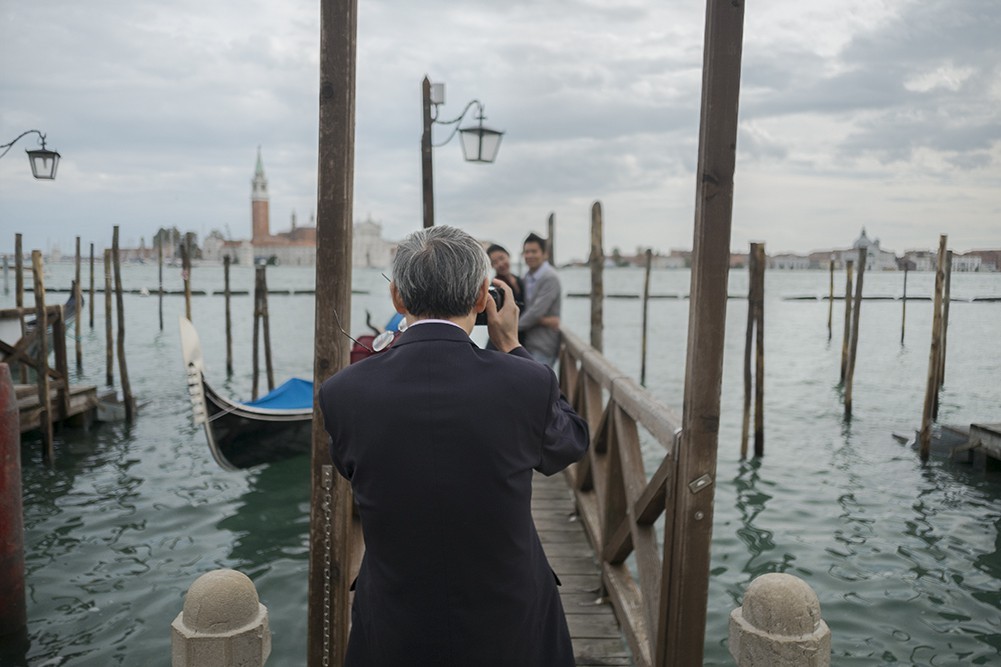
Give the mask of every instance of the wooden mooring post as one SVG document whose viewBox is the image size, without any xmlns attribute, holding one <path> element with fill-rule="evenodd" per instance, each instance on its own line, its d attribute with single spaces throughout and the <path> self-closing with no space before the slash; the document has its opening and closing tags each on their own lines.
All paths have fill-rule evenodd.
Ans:
<svg viewBox="0 0 1001 667">
<path fill-rule="evenodd" d="M 591 216 L 591 240 L 589 262 L 591 277 L 591 294 L 590 345 L 600 352 L 603 352 L 603 307 L 604 297 L 603 274 L 604 263 L 603 242 L 603 220 L 601 203 L 597 201 L 592 205 Z"/>
<path fill-rule="evenodd" d="M 652 265 L 652 250 L 648 247 L 645 252 L 645 268 L 642 307 L 642 328 L 641 351 L 641 362 L 640 385 L 646 387 L 647 350 L 648 332 L 648 310 L 650 290 L 650 280 Z"/>
<path fill-rule="evenodd" d="M 89 328 L 94 329 L 94 318 L 95 306 L 94 302 L 95 296 L 95 265 L 94 244 L 90 242 L 89 269 Z"/>
<path fill-rule="evenodd" d="M 555 213 L 551 212 L 548 217 L 547 224 L 547 232 L 548 236 L 547 243 L 547 249 L 550 262 L 554 267 L 556 266 L 555 251 Z"/>
<path fill-rule="evenodd" d="M 125 351 L 125 338 L 126 332 L 124 310 L 123 290 L 119 249 L 119 226 L 115 225 L 113 229 L 113 241 L 112 248 L 116 297 L 117 331 L 116 341 L 119 371 L 126 422 L 130 423 L 134 420 L 135 408 L 127 369 Z"/>
<path fill-rule="evenodd" d="M 939 374 L 939 388 L 944 387 L 944 382 L 946 365 L 947 345 L 947 339 L 951 298 L 951 282 L 953 251 L 949 250 L 946 254 L 946 260 L 944 282 L 942 326 L 941 359 Z M 935 417 L 937 418 L 937 402 L 936 405 L 936 413 Z"/>
<path fill-rule="evenodd" d="M 848 368 L 845 380 L 844 396 L 845 414 L 847 418 L 851 418 L 853 403 L 853 382 L 855 365 L 857 354 L 859 331 L 860 313 L 862 302 L 863 282 L 867 259 L 867 247 L 858 249 L 858 270 L 852 318 L 851 338 L 849 348 Z"/>
<path fill-rule="evenodd" d="M 4 293 L 5 295 L 9 294 L 9 260 L 6 254 L 3 257 L 3 271 Z"/>
<path fill-rule="evenodd" d="M 744 406 L 740 447 L 740 458 L 746 458 L 751 424 L 752 390 L 752 348 L 754 352 L 753 393 L 754 415 L 754 456 L 759 457 L 764 455 L 763 399 L 764 391 L 764 334 L 763 330 L 764 314 L 764 274 L 766 266 L 764 243 L 751 243 L 748 258 L 748 280 L 747 321 L 743 375 L 744 379 Z"/>
<path fill-rule="evenodd" d="M 232 376 L 233 372 L 232 343 L 231 297 L 230 280 L 230 269 L 231 259 L 228 254 L 224 256 L 224 286 L 225 308 L 226 361 L 226 367 L 227 377 Z"/>
<path fill-rule="evenodd" d="M 933 306 L 932 330 L 925 398 L 923 408 L 921 428 L 919 432 L 919 454 L 922 461 L 927 461 L 930 455 L 931 431 L 934 407 L 939 389 L 939 383 L 938 374 L 941 368 L 941 359 L 940 355 L 942 326 L 942 309 L 946 262 L 947 244 L 947 235 L 940 235 Z"/>
<path fill-rule="evenodd" d="M 164 293 L 163 286 L 163 256 L 162 237 L 157 242 L 158 270 L 158 302 L 159 324 L 160 329 L 162 332 L 164 327 L 163 320 L 163 297 Z"/>
<path fill-rule="evenodd" d="M 350 330 L 356 62 L 357 0 L 337 0 L 320 4 L 320 69 L 316 279 L 314 354 L 314 414 L 312 422 L 310 532 L 307 658 L 308 667 L 343 666 L 350 618 L 349 586 L 360 563 L 363 545 L 359 520 L 355 519 L 350 483 L 334 471 L 317 395 L 323 381 L 349 364 L 350 342 L 341 332 L 338 322 Z M 425 226 L 433 223 L 433 199 L 430 195 L 430 174 L 425 174 Z M 430 133 L 427 124 L 427 160 L 430 167 Z M 429 85 L 425 78 L 425 96 Z"/>
<path fill-rule="evenodd" d="M 48 367 L 48 316 L 45 304 L 44 269 L 41 251 L 32 250 L 33 285 L 36 310 L 36 320 L 35 329 L 37 337 L 36 377 L 39 403 L 41 410 L 39 425 L 42 437 L 43 452 L 43 461 L 50 464 L 54 461 L 53 423 L 53 415 L 50 397 L 50 387 Z"/>
<path fill-rule="evenodd" d="M 106 354 L 106 385 L 109 387 L 113 386 L 114 368 L 114 347 L 112 329 L 112 251 L 109 249 L 104 249 L 105 302 L 105 322 Z"/>
<path fill-rule="evenodd" d="M 18 233 L 15 236 L 15 305 L 18 310 L 23 309 L 24 305 L 24 280 L 23 251 L 22 234 Z M 20 383 L 27 384 L 27 369 L 25 364 L 18 364 L 19 368 Z M 20 332 L 22 339 L 26 332 L 26 326 L 23 314 L 19 314 L 20 326 Z"/>
<path fill-rule="evenodd" d="M 83 319 L 83 307 L 81 273 L 82 254 L 81 253 L 81 237 L 77 236 L 75 240 L 75 278 L 73 286 L 73 295 L 75 302 L 76 314 L 74 322 L 74 339 L 77 371 L 82 371 L 83 367 L 83 358 L 82 345 L 81 326 Z"/>
<path fill-rule="evenodd" d="M 191 307 L 191 256 L 190 237 L 186 236 L 181 244 L 182 264 L 182 276 L 184 288 L 185 306 L 185 315 L 188 320 L 192 322 Z"/>
<path fill-rule="evenodd" d="M 265 363 L 269 391 L 274 390 L 274 379 L 270 341 L 268 308 L 267 299 L 266 266 L 257 266 L 255 272 L 254 308 L 253 325 L 253 358 L 252 362 L 253 374 L 252 399 L 256 400 L 258 396 L 259 358 L 259 330 L 263 328 Z"/>
<path fill-rule="evenodd" d="M 828 341 L 832 341 L 832 323 L 833 315 L 835 271 L 835 262 L 833 256 L 829 259 L 829 277 L 828 318 L 827 326 L 828 330 Z"/>
<path fill-rule="evenodd" d="M 682 433 L 677 460 L 677 473 L 668 490 L 675 507 L 671 539 L 663 541 L 665 566 L 660 585 L 667 592 L 657 613 L 656 648 L 653 663 L 658 667 L 702 664 L 706 621 L 724 347 L 733 198 L 733 181 L 737 135 L 744 3 L 707 2 L 698 162 L 696 174 L 697 190 L 692 261 Z"/>
<path fill-rule="evenodd" d="M 908 262 L 905 258 L 904 265 L 903 294 L 902 299 L 902 311 L 901 334 L 900 342 L 903 347 L 905 340 L 906 310 L 907 300 L 907 281 L 909 266 Z"/>
<path fill-rule="evenodd" d="M 846 274 L 845 305 L 845 312 L 841 361 L 840 377 L 839 382 L 844 383 L 847 372 L 852 315 L 852 293 L 853 269 L 854 263 L 852 259 L 845 262 Z"/>
</svg>

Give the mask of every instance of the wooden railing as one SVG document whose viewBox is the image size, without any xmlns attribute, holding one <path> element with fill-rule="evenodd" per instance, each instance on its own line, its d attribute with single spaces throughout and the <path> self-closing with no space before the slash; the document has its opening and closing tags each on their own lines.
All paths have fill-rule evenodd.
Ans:
<svg viewBox="0 0 1001 667">
<path fill-rule="evenodd" d="M 674 489 L 681 420 L 677 413 L 657 402 L 646 389 L 616 368 L 595 349 L 564 328 L 560 360 L 560 385 L 568 400 L 591 427 L 591 445 L 585 457 L 567 471 L 568 481 L 574 492 L 580 517 L 601 567 L 603 591 L 610 600 L 637 665 L 645 667 L 664 664 L 668 622 L 678 610 L 668 609 L 671 604 L 678 605 L 677 596 L 670 594 L 669 568 L 674 524 Z M 664 449 L 664 455 L 652 477 L 647 475 L 642 456 L 638 424 L 647 430 Z M 663 539 L 659 547 L 654 523 L 666 512 Z M 625 560 L 633 553 L 636 578 Z"/>
</svg>

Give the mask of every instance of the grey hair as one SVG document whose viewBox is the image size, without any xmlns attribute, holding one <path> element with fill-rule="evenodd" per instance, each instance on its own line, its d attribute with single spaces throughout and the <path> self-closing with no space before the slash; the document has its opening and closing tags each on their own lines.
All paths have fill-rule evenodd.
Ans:
<svg viewBox="0 0 1001 667">
<path fill-rule="evenodd" d="M 462 230 L 447 226 L 435 226 L 412 233 L 399 244 L 393 263 L 393 280 L 405 307 L 410 314 L 430 318 L 447 318 L 467 315 L 473 310 L 480 288 L 490 271 L 490 261 L 479 242 Z"/>
</svg>

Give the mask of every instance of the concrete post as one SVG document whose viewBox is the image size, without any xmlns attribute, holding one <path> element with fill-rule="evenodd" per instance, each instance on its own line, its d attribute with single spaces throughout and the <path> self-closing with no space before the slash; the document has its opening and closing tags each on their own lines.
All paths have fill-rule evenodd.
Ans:
<svg viewBox="0 0 1001 667">
<path fill-rule="evenodd" d="M 246 575 L 232 569 L 218 569 L 200 576 L 191 586 L 186 594 L 182 612 L 172 622 L 172 667 L 263 667 L 271 651 L 271 638 L 266 607 L 260 603 L 254 584 Z"/>
<path fill-rule="evenodd" d="M 763 575 L 752 581 L 745 594 L 742 607 L 731 611 L 729 627 L 729 650 L 739 667 L 829 667 L 831 656 L 831 632 L 821 617 L 819 601 L 816 594 L 806 582 L 792 575 L 774 573 Z"/>
</svg>

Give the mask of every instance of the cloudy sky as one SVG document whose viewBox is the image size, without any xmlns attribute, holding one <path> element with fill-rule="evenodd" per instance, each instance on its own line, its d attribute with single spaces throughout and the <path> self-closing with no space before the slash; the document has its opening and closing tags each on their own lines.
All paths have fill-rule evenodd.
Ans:
<svg viewBox="0 0 1001 667">
<path fill-rule="evenodd" d="M 359 0 L 355 218 L 381 221 L 387 238 L 399 238 L 420 225 L 420 83 L 425 73 L 446 85 L 445 119 L 458 114 L 473 97 L 486 103 L 487 124 L 506 130 L 498 161 L 492 166 L 463 163 L 458 139 L 434 151 L 437 220 L 516 247 L 529 230 L 544 232 L 547 214 L 557 215 L 557 261 L 586 256 L 591 202 L 604 205 L 607 249 L 691 247 L 705 5 L 704 1 L 594 0 L 423 2 Z M 259 144 L 270 184 L 272 231 L 286 230 L 293 209 L 302 225 L 315 208 L 318 68 L 318 0 L 200 0 L 0 0 L 0 143 L 36 127 L 63 156 L 56 182 L 33 181 L 23 151 L 38 142 L 26 136 L 0 162 L 0 253 L 13 249 L 13 234 L 22 231 L 27 247 L 72 249 L 74 236 L 106 246 L 116 223 L 129 246 L 164 225 L 243 238 L 250 234 L 250 181 Z M 891 251 L 933 246 L 944 232 L 955 250 L 1001 246 L 1001 4 L 995 0 L 751 0 L 746 9 L 732 248 L 742 251 L 750 240 L 765 240 L 770 253 L 848 246 L 863 225 Z"/>
</svg>

